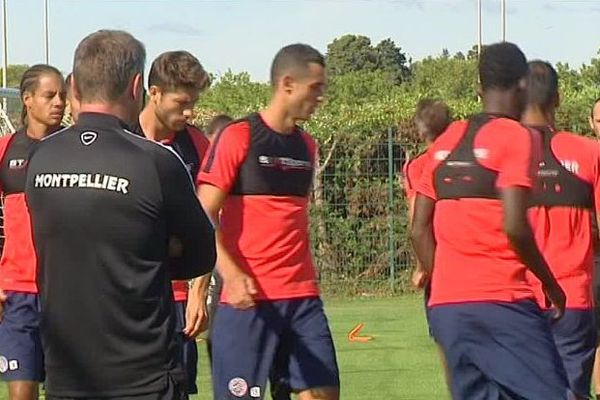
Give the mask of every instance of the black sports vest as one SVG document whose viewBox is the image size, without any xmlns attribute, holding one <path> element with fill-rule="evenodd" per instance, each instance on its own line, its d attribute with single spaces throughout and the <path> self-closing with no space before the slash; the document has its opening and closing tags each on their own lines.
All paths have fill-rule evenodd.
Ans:
<svg viewBox="0 0 600 400">
<path fill-rule="evenodd" d="M 195 133 L 191 133 L 187 125 L 185 128 L 177 132 L 172 142 L 164 145 L 171 147 L 181 158 L 192 177 L 196 177 L 197 176 L 201 166 L 201 161 L 199 157 L 198 150 L 191 136 L 191 135 Z"/>
<path fill-rule="evenodd" d="M 187 128 L 193 128 L 193 126 L 186 124 L 185 128 L 175 133 L 173 141 L 169 143 L 160 143 L 165 146 L 171 148 L 182 160 L 191 176 L 195 177 L 197 176 L 201 166 L 201 161 L 195 144 L 191 136 L 193 133 Z M 132 127 L 132 132 L 142 137 L 146 137 L 138 120 L 138 122 Z"/>
<path fill-rule="evenodd" d="M 531 201 L 532 205 L 545 207 L 562 206 L 575 208 L 594 209 L 594 203 L 593 186 L 565 168 L 552 151 L 551 143 L 555 133 L 550 127 L 532 127 L 541 133 L 543 137 L 543 154 L 537 174 L 538 181 L 533 195 Z"/>
<path fill-rule="evenodd" d="M 483 166 L 477 161 L 474 152 L 474 140 L 478 131 L 494 117 L 487 114 L 478 114 L 469 119 L 466 132 L 457 145 L 445 159 L 438 166 L 434 172 L 434 179 L 436 195 L 438 200 L 448 199 L 477 198 L 497 199 L 499 194 L 496 188 L 496 181 L 498 173 Z"/>
<path fill-rule="evenodd" d="M 309 195 L 312 181 L 314 166 L 311 154 L 299 128 L 293 134 L 287 135 L 278 134 L 268 127 L 256 112 L 243 119 L 250 124 L 250 143 L 247 155 L 244 162 L 240 166 L 237 179 L 230 193 L 234 195 L 257 195 L 296 196 L 305 197 Z"/>
</svg>

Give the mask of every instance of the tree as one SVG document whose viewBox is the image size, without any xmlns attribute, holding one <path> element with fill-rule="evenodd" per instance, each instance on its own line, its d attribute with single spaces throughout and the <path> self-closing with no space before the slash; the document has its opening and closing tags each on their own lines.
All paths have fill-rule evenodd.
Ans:
<svg viewBox="0 0 600 400">
<path fill-rule="evenodd" d="M 411 89 L 424 96 L 437 97 L 446 101 L 450 100 L 469 99 L 476 99 L 477 77 L 477 61 L 473 59 L 467 59 L 455 57 L 451 58 L 443 54 L 441 56 L 435 57 L 428 57 L 422 60 L 412 64 L 412 78 L 410 83 Z"/>
<path fill-rule="evenodd" d="M 365 36 L 357 35 L 345 35 L 335 39 L 328 45 L 327 52 L 327 64 L 328 72 L 333 76 L 343 75 L 348 73 L 362 71 L 367 72 L 382 71 L 386 72 L 394 83 L 400 83 L 408 77 L 410 71 L 406 64 L 408 63 L 405 55 L 397 45 L 390 39 L 386 39 L 380 42 L 377 46 L 373 47 L 369 38 Z"/>
<path fill-rule="evenodd" d="M 197 119 L 200 124 L 204 123 L 213 116 L 218 113 L 224 113 L 229 115 L 234 118 L 239 118 L 246 115 L 251 112 L 257 111 L 266 105 L 270 94 L 270 87 L 268 84 L 251 81 L 250 75 L 246 72 L 235 74 L 229 70 L 205 93 L 201 97 L 198 105 L 197 114 Z"/>
</svg>

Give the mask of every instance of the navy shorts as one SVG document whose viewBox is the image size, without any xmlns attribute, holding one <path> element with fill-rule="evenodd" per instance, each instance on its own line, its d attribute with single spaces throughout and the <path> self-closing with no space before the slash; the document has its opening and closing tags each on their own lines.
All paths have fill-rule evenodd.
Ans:
<svg viewBox="0 0 600 400">
<path fill-rule="evenodd" d="M 319 298 L 300 299 L 269 301 L 259 301 L 254 308 L 246 310 L 238 310 L 226 304 L 220 304 L 214 323 L 212 340 L 213 352 L 213 383 L 215 400 L 238 399 L 262 399 L 268 378 L 285 383 L 295 392 L 318 387 L 339 387 L 339 375 L 334 345 L 322 302 Z M 274 365 L 277 366 L 276 376 L 272 375 Z"/>
<path fill-rule="evenodd" d="M 572 398 L 565 370 L 553 339 L 549 322 L 535 302 L 526 300 L 517 303 L 481 302 L 440 305 L 432 307 L 430 311 L 431 327 L 436 340 L 443 347 L 451 375 L 451 390 L 454 399 L 485 400 L 492 399 L 563 400 Z"/>
<path fill-rule="evenodd" d="M 0 325 L 0 378 L 5 381 L 26 381 L 43 382 L 45 375 L 39 326 L 40 318 L 40 307 L 39 296 L 36 294 L 6 291 L 7 299 L 5 305 L 4 316 Z"/>
<path fill-rule="evenodd" d="M 565 368 L 571 389 L 578 397 L 584 398 L 588 398 L 591 390 L 591 379 L 596 350 L 597 336 L 594 321 L 594 312 L 591 310 L 566 310 L 565 315 L 558 321 L 552 321 L 551 325 L 554 339 Z M 551 320 L 551 312 L 547 312 L 547 317 Z"/>
<path fill-rule="evenodd" d="M 186 301 L 176 301 L 175 303 L 176 317 L 176 333 L 178 342 L 180 349 L 180 360 L 186 373 L 187 393 L 190 394 L 195 394 L 199 392 L 196 384 L 197 373 L 198 355 L 197 346 L 195 340 L 187 337 L 183 332 L 186 323 L 185 319 Z"/>
</svg>

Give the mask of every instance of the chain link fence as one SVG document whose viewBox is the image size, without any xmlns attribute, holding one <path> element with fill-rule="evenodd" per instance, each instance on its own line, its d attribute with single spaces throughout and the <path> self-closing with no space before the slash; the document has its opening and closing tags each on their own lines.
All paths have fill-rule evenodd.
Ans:
<svg viewBox="0 0 600 400">
<path fill-rule="evenodd" d="M 314 256 L 320 276 L 321 285 L 325 293 L 333 295 L 378 295 L 402 292 L 408 289 L 408 280 L 414 261 L 408 235 L 408 209 L 403 184 L 402 167 L 407 159 L 417 154 L 419 148 L 417 142 L 402 136 L 403 129 L 391 128 L 386 131 L 378 133 L 361 149 L 345 148 L 340 144 L 325 155 L 321 153 L 321 159 L 329 157 L 325 166 L 318 173 L 315 185 L 313 206 L 311 212 L 311 231 Z"/>
<path fill-rule="evenodd" d="M 420 151 L 412 123 L 403 125 L 372 134 L 359 146 L 341 141 L 322 151 L 320 168 L 316 175 L 311 212 L 311 236 L 314 256 L 323 292 L 330 295 L 382 295 L 399 293 L 408 289 L 409 274 L 414 262 L 408 236 L 408 211 L 403 184 L 402 167 L 406 160 L 415 156 Z M 18 96 L 0 92 L 4 113 L 14 128 L 18 128 L 21 103 Z M 2 215 L 0 207 L 0 245 L 3 245 Z M 2 135 L 10 133 L 5 121 L 2 130 Z"/>
</svg>

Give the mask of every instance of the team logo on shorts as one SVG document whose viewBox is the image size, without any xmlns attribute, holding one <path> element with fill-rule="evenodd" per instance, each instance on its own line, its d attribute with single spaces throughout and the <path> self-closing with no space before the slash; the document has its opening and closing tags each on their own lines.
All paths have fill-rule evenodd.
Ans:
<svg viewBox="0 0 600 400">
<path fill-rule="evenodd" d="M 88 146 L 94 142 L 97 138 L 97 133 L 92 131 L 88 131 L 81 133 L 80 138 L 82 143 L 86 146 Z"/>
<path fill-rule="evenodd" d="M 261 389 L 259 386 L 255 386 L 255 387 L 250 388 L 250 396 L 254 398 L 260 398 L 261 396 Z"/>
<path fill-rule="evenodd" d="M 243 378 L 237 377 L 230 380 L 228 386 L 229 391 L 235 396 L 238 397 L 243 397 L 248 391 L 248 384 Z"/>
<path fill-rule="evenodd" d="M 7 358 L 3 356 L 0 356 L 0 373 L 4 373 L 8 371 L 8 367 L 9 367 Z"/>
</svg>

